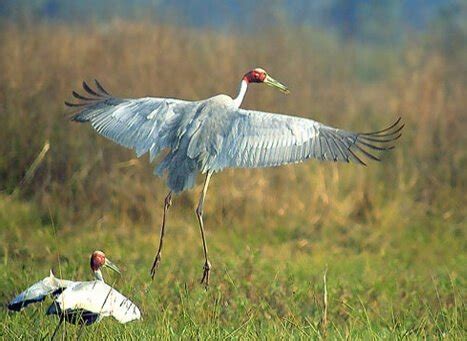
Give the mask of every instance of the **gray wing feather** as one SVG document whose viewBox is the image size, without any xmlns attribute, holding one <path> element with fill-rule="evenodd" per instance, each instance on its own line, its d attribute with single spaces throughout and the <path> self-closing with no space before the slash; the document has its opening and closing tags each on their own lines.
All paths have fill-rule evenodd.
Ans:
<svg viewBox="0 0 467 341">
<path fill-rule="evenodd" d="M 187 103 L 179 100 L 152 98 L 141 98 L 139 99 L 111 99 L 93 104 L 73 117 L 72 119 L 76 121 L 89 121 L 95 130 L 100 134 L 108 138 L 121 145 L 135 150 L 138 156 L 150 152 L 153 159 L 162 148 L 174 148 L 177 141 L 178 129 L 180 121 L 182 117 L 180 107 L 186 110 Z"/>
<path fill-rule="evenodd" d="M 90 122 L 93 128 L 100 134 L 125 147 L 134 149 L 138 157 L 149 152 L 151 162 L 163 148 L 177 149 L 179 141 L 196 113 L 198 102 L 194 102 L 165 98 L 154 98 L 150 97 L 135 99 L 123 99 L 112 97 L 103 88 L 100 84 L 96 82 L 98 92 L 83 83 L 83 88 L 95 98 L 88 98 L 83 96 L 77 97 L 85 101 L 76 104 L 65 102 L 66 105 L 78 108 L 78 112 L 71 117 L 72 121 L 83 122 Z"/>
<path fill-rule="evenodd" d="M 229 167 L 235 167 L 248 168 L 278 166 L 284 164 L 300 162 L 312 158 L 320 160 L 347 162 L 353 161 L 365 165 L 364 157 L 379 160 L 371 151 L 389 150 L 394 147 L 389 144 L 400 137 L 403 126 L 400 118 L 389 127 L 378 132 L 366 133 L 355 133 L 331 127 L 312 120 L 299 117 L 240 109 L 235 109 L 226 116 L 228 121 L 216 134 L 222 137 L 221 146 L 214 160 L 209 164 L 209 168 L 216 171 Z"/>
<path fill-rule="evenodd" d="M 194 186 L 200 163 L 201 153 L 196 153 L 196 159 L 190 158 L 187 151 L 193 131 L 201 121 L 195 119 L 200 109 L 206 101 L 193 102 L 166 98 L 157 98 L 121 99 L 113 97 L 96 81 L 97 90 L 93 90 L 85 82 L 82 87 L 92 97 L 74 96 L 83 101 L 79 103 L 64 103 L 67 105 L 78 109 L 77 113 L 73 115 L 71 119 L 78 122 L 90 122 L 93 128 L 100 134 L 127 148 L 134 149 L 138 157 L 148 152 L 151 163 L 161 150 L 166 149 L 171 150 L 155 169 L 155 174 L 161 176 L 167 171 L 167 183 L 171 190 L 178 192 Z"/>
</svg>

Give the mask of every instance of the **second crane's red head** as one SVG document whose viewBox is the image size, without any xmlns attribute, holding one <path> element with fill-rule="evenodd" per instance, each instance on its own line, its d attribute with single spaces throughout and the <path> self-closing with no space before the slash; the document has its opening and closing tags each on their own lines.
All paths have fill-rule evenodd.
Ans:
<svg viewBox="0 0 467 341">
<path fill-rule="evenodd" d="M 248 83 L 263 83 L 276 88 L 285 93 L 289 93 L 289 91 L 287 87 L 270 76 L 264 69 L 260 68 L 256 68 L 244 74 L 243 80 L 247 82 Z"/>
<path fill-rule="evenodd" d="M 90 263 L 91 269 L 95 272 L 97 271 L 104 266 L 109 268 L 119 273 L 120 273 L 119 268 L 108 259 L 106 257 L 103 251 L 94 251 L 91 256 Z"/>
<path fill-rule="evenodd" d="M 100 269 L 104 265 L 106 261 L 106 257 L 105 254 L 101 251 L 94 251 L 91 256 L 90 263 L 90 265 L 93 271 L 96 271 Z"/>
</svg>

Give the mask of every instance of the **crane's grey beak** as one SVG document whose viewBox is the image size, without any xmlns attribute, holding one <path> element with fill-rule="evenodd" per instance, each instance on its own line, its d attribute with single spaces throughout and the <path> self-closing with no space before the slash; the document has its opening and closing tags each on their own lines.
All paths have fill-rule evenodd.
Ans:
<svg viewBox="0 0 467 341">
<path fill-rule="evenodd" d="M 114 271 L 120 274 L 121 274 L 121 273 L 118 267 L 108 259 L 106 257 L 105 261 L 104 266 L 109 268 Z"/>
<path fill-rule="evenodd" d="M 264 81 L 264 83 L 272 87 L 274 87 L 278 89 L 282 92 L 286 94 L 289 94 L 290 92 L 287 87 L 273 78 L 271 76 L 267 75 Z"/>
</svg>

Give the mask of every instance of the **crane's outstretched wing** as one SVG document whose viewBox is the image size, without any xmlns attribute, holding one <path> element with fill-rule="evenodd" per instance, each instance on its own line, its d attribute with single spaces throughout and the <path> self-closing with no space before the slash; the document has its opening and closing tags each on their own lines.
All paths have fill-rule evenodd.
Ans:
<svg viewBox="0 0 467 341">
<path fill-rule="evenodd" d="M 373 152 L 390 150 L 395 147 L 391 144 L 401 136 L 401 131 L 404 125 L 399 117 L 392 125 L 382 130 L 368 133 L 355 133 L 330 127 L 313 120 L 297 117 L 249 110 L 237 109 L 230 115 L 229 123 L 222 132 L 217 132 L 222 138 L 221 147 L 212 163 L 211 167 L 216 171 L 227 167 L 244 167 L 248 168 L 276 166 L 289 163 L 300 162 L 310 158 L 322 160 L 349 162 L 353 161 L 365 165 L 364 158 L 380 160 Z"/>
<path fill-rule="evenodd" d="M 85 82 L 82 87 L 91 97 L 86 97 L 73 92 L 74 96 L 83 102 L 77 104 L 65 102 L 68 106 L 77 107 L 78 111 L 71 119 L 80 122 L 90 122 L 97 132 L 126 147 L 135 149 L 138 157 L 149 151 L 151 162 L 161 149 L 168 148 L 181 153 L 169 155 L 156 170 L 159 175 L 171 163 L 168 181 L 169 187 L 177 192 L 193 186 L 196 173 L 195 168 L 203 172 L 216 171 L 229 167 L 266 167 L 298 162 L 311 158 L 334 161 L 355 162 L 365 165 L 365 158 L 380 160 L 374 151 L 385 151 L 393 148 L 392 142 L 400 137 L 403 126 L 400 117 L 394 124 L 383 130 L 367 133 L 355 133 L 333 128 L 312 120 L 298 117 L 234 108 L 222 99 L 216 100 L 193 102 L 163 98 L 117 99 L 113 97 L 96 81 L 97 90 L 91 89 Z M 185 145 L 179 146 L 183 140 Z"/>
<path fill-rule="evenodd" d="M 49 294 L 53 296 L 57 295 L 66 288 L 75 283 L 75 282 L 67 280 L 57 279 L 50 270 L 50 275 L 42 280 L 34 284 L 21 293 L 12 300 L 8 305 L 8 309 L 16 311 L 19 311 L 25 307 L 32 303 L 43 301 Z"/>
<path fill-rule="evenodd" d="M 49 308 L 46 314 L 52 314 L 63 315 L 71 322 L 78 322 L 80 318 L 87 324 L 97 321 L 106 316 L 112 316 L 121 323 L 126 323 L 141 318 L 141 314 L 139 308 L 131 301 L 116 290 L 102 281 L 91 281 L 87 282 L 80 282 L 73 286 L 64 290 L 55 300 Z"/>
<path fill-rule="evenodd" d="M 121 145 L 135 150 L 138 157 L 149 152 L 151 162 L 160 151 L 165 148 L 173 148 L 177 146 L 178 138 L 184 134 L 183 129 L 195 114 L 198 103 L 175 99 L 150 97 L 134 99 L 122 99 L 111 96 L 96 79 L 95 81 L 97 90 L 93 90 L 87 83 L 83 81 L 83 88 L 90 97 L 81 95 L 74 91 L 72 93 L 75 98 L 80 99 L 81 103 L 64 102 L 67 106 L 76 108 L 78 112 L 70 118 L 78 122 L 90 122 L 93 128 L 100 134 Z"/>
</svg>

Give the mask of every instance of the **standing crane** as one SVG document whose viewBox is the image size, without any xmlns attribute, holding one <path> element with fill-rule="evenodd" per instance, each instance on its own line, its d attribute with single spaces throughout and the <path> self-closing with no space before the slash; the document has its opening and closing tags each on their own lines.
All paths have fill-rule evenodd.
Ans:
<svg viewBox="0 0 467 341">
<path fill-rule="evenodd" d="M 139 308 L 127 298 L 107 284 L 105 283 L 102 275 L 101 268 L 106 267 L 116 272 L 120 273 L 118 267 L 108 259 L 102 251 L 94 251 L 91 256 L 90 265 L 94 275 L 95 281 L 73 281 L 56 278 L 51 270 L 49 276 L 31 286 L 14 298 L 9 304 L 8 309 L 15 311 L 19 311 L 32 303 L 43 301 L 47 296 L 51 296 L 55 298 L 53 302 L 47 310 L 46 315 L 59 315 L 60 321 L 52 336 L 53 339 L 63 320 L 75 324 L 88 325 L 100 321 L 103 317 L 112 316 L 121 323 L 125 323 L 141 318 Z"/>
<path fill-rule="evenodd" d="M 167 184 L 169 191 L 165 198 L 159 244 L 151 270 L 152 279 L 161 259 L 167 212 L 172 202 L 172 193 L 178 193 L 193 187 L 199 172 L 206 175 L 196 210 L 204 253 L 204 263 L 201 283 L 208 285 L 211 266 L 208 256 L 203 220 L 203 210 L 206 194 L 211 177 L 214 173 L 230 167 L 243 168 L 270 167 L 299 162 L 312 158 L 331 161 L 354 162 L 365 165 L 364 159 L 381 160 L 371 151 L 385 151 L 395 147 L 391 143 L 400 137 L 403 126 L 400 118 L 387 128 L 369 133 L 356 133 L 330 127 L 310 119 L 239 108 L 250 83 L 262 83 L 276 88 L 285 93 L 289 93 L 287 87 L 274 79 L 264 69 L 256 68 L 246 73 L 241 80 L 238 94 L 235 98 L 222 94 L 204 100 L 188 101 L 178 99 L 149 97 L 134 99 L 125 99 L 111 96 L 96 79 L 96 91 L 83 81 L 83 88 L 89 94 L 84 97 L 73 90 L 72 95 L 81 101 L 77 103 L 64 102 L 78 111 L 70 118 L 77 122 L 89 122 L 98 133 L 121 145 L 135 150 L 138 157 L 149 153 L 151 163 L 162 149 L 169 149 L 168 153 L 155 169 L 155 174 L 161 176 L 167 173 Z"/>
</svg>

